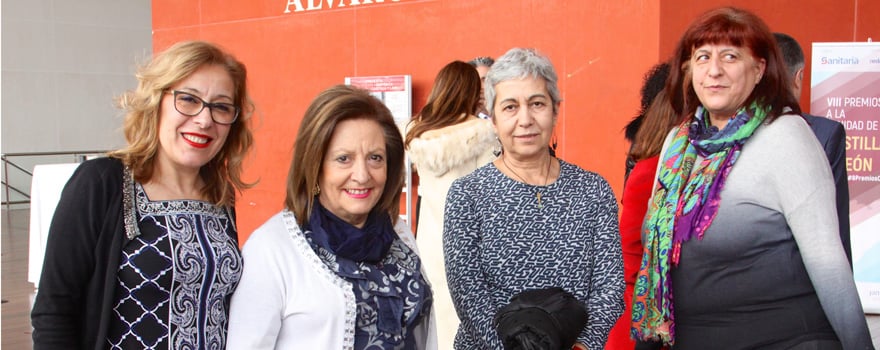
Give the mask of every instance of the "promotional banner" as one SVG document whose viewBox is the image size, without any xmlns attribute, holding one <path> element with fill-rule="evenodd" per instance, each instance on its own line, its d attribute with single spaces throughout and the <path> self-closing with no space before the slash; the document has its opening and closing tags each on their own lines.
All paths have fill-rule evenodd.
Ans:
<svg viewBox="0 0 880 350">
<path fill-rule="evenodd" d="M 355 86 L 369 91 L 389 108 L 402 134 L 405 134 L 405 127 L 412 117 L 412 88 L 410 75 L 389 75 L 387 76 L 377 76 L 345 77 L 345 84 Z"/>
<path fill-rule="evenodd" d="M 854 276 L 865 313 L 880 313 L 880 43 L 862 43 L 813 43 L 812 56 L 811 114 L 825 117 L 842 123 L 846 130 L 846 164 L 849 183 L 851 239 Z"/>
</svg>

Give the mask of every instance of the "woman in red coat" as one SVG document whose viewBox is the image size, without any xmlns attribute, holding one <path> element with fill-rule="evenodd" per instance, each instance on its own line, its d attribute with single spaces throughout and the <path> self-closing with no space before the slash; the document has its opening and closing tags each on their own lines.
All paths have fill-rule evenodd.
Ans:
<svg viewBox="0 0 880 350">
<path fill-rule="evenodd" d="M 669 71 L 668 63 L 662 63 L 653 67 L 647 75 L 642 91 L 642 104 L 643 112 L 627 126 L 626 133 L 632 144 L 627 156 L 627 175 L 622 200 L 623 205 L 620 220 L 620 228 L 624 266 L 624 277 L 626 284 L 624 298 L 626 307 L 624 312 L 610 332 L 605 349 L 612 350 L 637 348 L 630 334 L 631 324 L 631 312 L 633 289 L 642 256 L 641 228 L 651 194 L 653 180 L 657 167 L 660 150 L 667 133 L 674 124 L 675 115 L 665 93 L 662 89 Z M 650 349 L 649 344 L 640 343 L 638 349 Z"/>
</svg>

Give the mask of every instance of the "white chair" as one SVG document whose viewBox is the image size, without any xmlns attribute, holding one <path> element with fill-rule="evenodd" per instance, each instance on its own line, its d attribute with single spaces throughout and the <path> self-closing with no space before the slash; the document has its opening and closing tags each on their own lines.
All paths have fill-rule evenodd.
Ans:
<svg viewBox="0 0 880 350">
<path fill-rule="evenodd" d="M 37 286 L 39 282 L 45 250 L 49 227 L 62 191 L 69 179 L 80 163 L 65 163 L 61 164 L 50 164 L 38 165 L 34 166 L 31 188 L 30 209 L 29 246 L 28 271 L 28 281 Z"/>
</svg>

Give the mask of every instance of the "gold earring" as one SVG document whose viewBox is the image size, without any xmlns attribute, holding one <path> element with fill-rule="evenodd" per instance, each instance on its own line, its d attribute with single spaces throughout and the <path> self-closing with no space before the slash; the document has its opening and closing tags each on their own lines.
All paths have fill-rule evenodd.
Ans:
<svg viewBox="0 0 880 350">
<path fill-rule="evenodd" d="M 313 195 L 319 195 L 321 191 L 321 190 L 318 184 L 316 184 L 313 190 Z"/>
</svg>

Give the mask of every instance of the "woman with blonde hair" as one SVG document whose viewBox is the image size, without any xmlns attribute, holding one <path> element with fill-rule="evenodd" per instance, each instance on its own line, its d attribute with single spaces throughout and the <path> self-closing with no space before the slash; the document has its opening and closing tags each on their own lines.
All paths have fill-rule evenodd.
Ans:
<svg viewBox="0 0 880 350">
<path fill-rule="evenodd" d="M 123 148 L 81 164 L 64 188 L 50 228 L 42 274 L 31 317 L 35 349 L 221 348 L 225 347 L 229 300 L 242 272 L 234 210 L 235 192 L 252 186 L 241 179 L 242 161 L 253 140 L 248 126 L 253 107 L 247 93 L 245 65 L 212 43 L 194 41 L 177 43 L 158 55 L 137 72 L 138 88 L 123 95 L 119 101 L 126 114 L 123 128 L 128 144 Z"/>
</svg>

